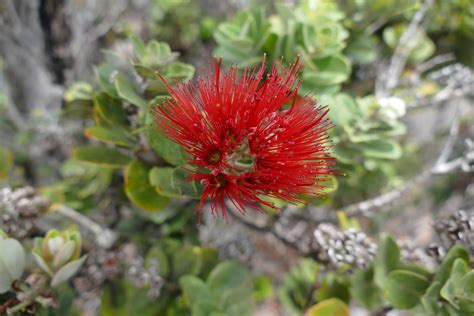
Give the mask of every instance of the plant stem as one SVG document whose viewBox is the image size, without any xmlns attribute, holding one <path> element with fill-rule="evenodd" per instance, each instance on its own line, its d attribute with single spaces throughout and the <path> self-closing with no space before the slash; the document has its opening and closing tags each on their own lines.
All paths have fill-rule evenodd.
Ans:
<svg viewBox="0 0 474 316">
<path fill-rule="evenodd" d="M 84 228 L 90 231 L 95 235 L 96 243 L 101 247 L 107 249 L 111 247 L 118 238 L 117 234 L 113 231 L 107 228 L 103 227 L 88 217 L 83 215 L 72 209 L 68 207 L 61 205 L 55 211 L 59 214 L 72 220 L 77 223 Z"/>
<path fill-rule="evenodd" d="M 41 294 L 45 288 L 45 287 L 49 282 L 49 278 L 43 278 L 40 282 L 37 287 L 33 288 L 29 293 L 26 299 L 18 304 L 7 310 L 7 315 L 13 315 L 23 310 L 33 303 L 35 302 L 35 301 Z"/>
</svg>

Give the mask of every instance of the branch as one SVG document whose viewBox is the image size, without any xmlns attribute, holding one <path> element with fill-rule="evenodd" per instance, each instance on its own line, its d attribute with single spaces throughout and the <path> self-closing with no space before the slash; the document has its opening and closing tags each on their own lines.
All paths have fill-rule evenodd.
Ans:
<svg viewBox="0 0 474 316">
<path fill-rule="evenodd" d="M 81 226 L 85 229 L 91 231 L 95 236 L 95 240 L 96 244 L 103 248 L 107 249 L 111 247 L 118 238 L 118 235 L 113 231 L 98 224 L 88 217 L 81 214 L 72 209 L 65 206 L 60 206 L 54 211 L 57 213 L 72 220 Z"/>
<path fill-rule="evenodd" d="M 459 110 L 459 106 L 457 105 L 455 109 L 455 116 L 453 120 L 450 128 L 449 135 L 437 160 L 432 170 L 436 170 L 442 164 L 446 162 L 449 158 L 453 150 L 455 142 L 457 138 L 459 133 L 460 121 L 458 115 Z"/>
<path fill-rule="evenodd" d="M 415 189 L 426 183 L 431 177 L 431 170 L 427 169 L 420 174 L 396 188 L 388 192 L 367 200 L 350 205 L 342 208 L 343 211 L 349 216 L 353 216 L 362 215 L 367 216 L 371 215 L 371 211 L 375 208 L 379 209 L 384 206 L 388 205 L 394 202 L 398 199 L 405 195 L 406 193 L 411 192 Z"/>
<path fill-rule="evenodd" d="M 372 209 L 379 209 L 394 202 L 406 194 L 415 190 L 429 181 L 434 173 L 435 174 L 447 173 L 460 167 L 464 170 L 472 171 L 473 169 L 469 165 L 469 161 L 474 161 L 474 150 L 471 151 L 463 157 L 447 162 L 451 154 L 457 137 L 459 132 L 459 104 L 456 104 L 455 113 L 450 129 L 449 135 L 445 142 L 438 158 L 432 167 L 425 170 L 420 174 L 399 186 L 393 190 L 370 199 L 341 208 L 349 216 L 355 216 L 359 215 L 370 216 Z"/>
<path fill-rule="evenodd" d="M 433 174 L 444 174 L 453 172 L 459 170 L 466 172 L 474 172 L 474 167 L 473 163 L 474 161 L 474 142 L 468 138 L 466 141 L 467 148 L 463 155 L 457 158 L 450 160 L 449 159 L 453 152 L 454 146 L 457 139 L 459 135 L 460 126 L 459 109 L 459 104 L 456 102 L 455 116 L 451 125 L 448 138 L 447 139 L 440 155 L 435 164 L 431 170 Z"/>
<path fill-rule="evenodd" d="M 85 47 L 99 38 L 105 34 L 115 25 L 116 21 L 121 14 L 127 9 L 130 0 L 126 0 L 122 1 L 115 1 L 108 6 L 109 9 L 106 13 L 104 17 L 99 17 L 101 18 L 101 22 L 95 25 L 94 24 L 95 21 L 85 21 L 94 26 L 91 30 L 87 30 L 83 29 L 78 31 L 85 32 L 79 37 L 77 37 L 77 41 L 72 44 L 72 52 L 73 56 L 77 56 L 81 54 L 84 47 Z M 96 14 L 97 7 L 92 12 Z M 84 28 L 86 26 L 80 25 Z M 97 2 L 93 2 L 94 4 Z"/>
<path fill-rule="evenodd" d="M 381 98 L 389 96 L 391 92 L 397 85 L 408 58 L 409 54 L 416 44 L 416 36 L 420 29 L 424 18 L 429 8 L 432 4 L 434 0 L 426 0 L 421 7 L 415 14 L 408 27 L 402 35 L 396 47 L 393 55 L 390 61 L 389 68 L 386 70 L 380 72 L 376 82 L 376 94 L 377 98 Z"/>
<path fill-rule="evenodd" d="M 446 64 L 448 63 L 455 62 L 456 58 L 454 54 L 452 53 L 446 53 L 444 54 L 438 55 L 434 57 L 429 59 L 418 65 L 416 67 L 417 72 L 422 73 L 424 73 L 429 70 L 442 64 Z"/>
<path fill-rule="evenodd" d="M 468 96 L 472 94 L 472 88 L 468 86 L 457 88 L 451 86 L 447 86 L 433 96 L 429 98 L 425 98 L 412 102 L 407 105 L 408 109 L 421 108 L 431 106 L 439 106 L 443 104 L 448 101 L 451 101 Z"/>
<path fill-rule="evenodd" d="M 372 35 L 374 33 L 378 30 L 384 25 L 388 22 L 388 18 L 386 16 L 382 16 L 369 25 L 367 27 L 365 30 L 365 34 L 368 36 Z"/>
<path fill-rule="evenodd" d="M 474 143 L 471 139 L 467 139 L 466 141 L 468 149 L 462 156 L 452 160 L 444 162 L 434 167 L 432 171 L 435 174 L 445 174 L 457 171 L 468 172 L 474 172 Z"/>
<path fill-rule="evenodd" d="M 292 208 L 287 208 L 283 210 L 275 220 L 268 220 L 269 216 L 265 216 L 265 222 L 261 221 L 259 224 L 257 220 L 239 212 L 231 203 L 226 203 L 228 213 L 234 218 L 247 227 L 260 233 L 269 233 L 288 246 L 305 255 L 310 255 L 314 256 L 316 252 L 311 249 L 313 223 L 303 219 L 292 212 Z"/>
</svg>

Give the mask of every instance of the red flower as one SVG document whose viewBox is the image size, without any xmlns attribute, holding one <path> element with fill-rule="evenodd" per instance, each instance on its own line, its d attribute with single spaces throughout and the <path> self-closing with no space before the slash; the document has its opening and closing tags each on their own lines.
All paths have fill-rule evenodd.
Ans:
<svg viewBox="0 0 474 316">
<path fill-rule="evenodd" d="M 262 204 L 275 208 L 272 203 L 262 200 L 262 196 L 277 198 L 291 203 L 303 201 L 302 195 L 320 195 L 326 175 L 335 173 L 333 169 L 335 162 L 329 151 L 327 131 L 332 124 L 327 117 L 328 108 L 319 106 L 309 97 L 296 97 L 300 83 L 297 78 L 300 68 L 298 61 L 289 68 L 274 65 L 268 75 L 265 75 L 265 59 L 259 69 L 247 69 L 239 76 L 236 67 L 232 67 L 226 72 L 221 72 L 221 60 L 215 60 L 215 73 L 204 79 L 198 79 L 197 83 L 182 84 L 172 87 L 165 80 L 171 99 L 160 106 L 156 106 L 153 112 L 158 125 L 170 139 L 182 146 L 192 157 L 189 163 L 195 167 L 192 178 L 201 182 L 205 188 L 199 205 L 200 214 L 207 198 L 211 199 L 211 212 L 215 215 L 220 207 L 223 217 L 226 217 L 224 200 L 228 200 L 239 210 L 243 212 L 246 205 L 260 209 Z"/>
</svg>

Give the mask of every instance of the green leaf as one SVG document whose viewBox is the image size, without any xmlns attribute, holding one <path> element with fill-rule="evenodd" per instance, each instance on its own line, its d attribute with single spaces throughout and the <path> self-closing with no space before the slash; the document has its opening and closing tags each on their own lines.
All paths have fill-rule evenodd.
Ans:
<svg viewBox="0 0 474 316">
<path fill-rule="evenodd" d="M 94 109 L 93 102 L 93 98 L 91 95 L 91 98 L 87 100 L 79 99 L 68 102 L 67 101 L 60 115 L 64 118 L 67 119 L 78 120 L 76 119 L 86 120 L 92 118 Z"/>
<path fill-rule="evenodd" d="M 142 65 L 140 64 L 134 64 L 133 66 L 138 75 L 142 77 L 143 78 L 155 80 L 159 79 L 159 77 L 156 73 L 156 70 L 153 69 Z M 165 90 L 163 89 L 163 91 L 167 91 Z"/>
<path fill-rule="evenodd" d="M 473 315 L 474 311 L 474 270 L 470 270 L 467 274 L 463 276 L 458 285 L 456 291 L 456 297 L 459 304 L 459 308 L 460 314 L 467 315 Z"/>
<path fill-rule="evenodd" d="M 5 292 L 9 290 L 12 282 L 20 278 L 23 274 L 25 267 L 26 258 L 26 254 L 24 249 L 21 243 L 17 240 L 12 238 L 8 238 L 4 239 L 0 236 L 0 250 L 2 255 L 0 257 L 0 294 Z"/>
<path fill-rule="evenodd" d="M 319 102 L 325 104 L 329 104 L 330 110 L 328 114 L 332 122 L 337 126 L 348 125 L 361 118 L 362 116 L 361 112 L 356 103 L 353 97 L 348 94 L 344 93 L 339 93 L 334 98 L 330 98 L 327 100 L 319 100 Z"/>
<path fill-rule="evenodd" d="M 181 277 L 179 282 L 186 300 L 191 307 L 192 315 L 200 315 L 205 316 L 209 315 L 236 316 L 250 316 L 252 312 L 253 301 L 252 298 L 252 280 L 247 269 L 240 264 L 235 262 L 223 262 L 213 269 L 208 278 L 207 282 L 205 283 L 196 277 L 188 275 Z M 195 249 L 200 249 L 196 246 Z"/>
<path fill-rule="evenodd" d="M 350 303 L 350 295 L 349 288 L 350 284 L 348 278 L 340 275 L 336 275 L 335 273 L 328 273 L 319 285 L 318 291 L 316 296 L 318 301 L 323 301 L 327 299 L 333 298 L 337 298 L 346 303 Z"/>
<path fill-rule="evenodd" d="M 406 127 L 403 123 L 396 121 L 394 121 L 389 124 L 384 123 L 374 124 L 374 126 L 367 130 L 370 134 L 377 136 L 397 136 L 402 135 L 406 133 Z"/>
<path fill-rule="evenodd" d="M 355 148 L 344 143 L 339 143 L 334 147 L 333 151 L 338 161 L 339 161 L 345 164 L 354 164 L 357 160 L 358 162 L 358 157 L 360 156 L 360 152 Z"/>
<path fill-rule="evenodd" d="M 122 107 L 120 100 L 114 98 L 103 92 L 101 92 L 94 96 L 93 100 L 94 102 L 94 110 L 96 115 L 99 122 L 97 123 L 105 123 L 105 125 L 113 125 L 111 126 L 120 125 L 124 125 L 127 119 L 127 115 L 125 111 Z"/>
<path fill-rule="evenodd" d="M 115 85 L 118 95 L 123 99 L 127 101 L 132 104 L 136 105 L 142 108 L 146 108 L 147 104 L 146 100 L 139 94 L 131 81 L 122 75 L 118 75 L 115 80 Z"/>
<path fill-rule="evenodd" d="M 375 133 L 366 132 L 358 131 L 354 130 L 351 126 L 348 125 L 344 126 L 344 131 L 347 132 L 347 135 L 350 141 L 350 142 L 355 143 L 353 147 L 358 148 L 360 143 L 363 146 L 367 144 L 367 143 L 371 144 L 371 142 L 377 141 L 383 138 L 379 135 Z"/>
<path fill-rule="evenodd" d="M 156 191 L 162 195 L 172 197 L 177 197 L 181 196 L 180 192 L 172 185 L 172 176 L 175 168 L 171 167 L 153 167 L 150 171 L 149 177 L 151 185 L 155 187 Z"/>
<path fill-rule="evenodd" d="M 203 301 L 199 301 L 194 304 L 193 305 L 191 309 L 192 313 L 190 314 L 193 316 L 229 316 L 225 314 L 224 314 L 220 308 L 218 307 L 216 302 Z"/>
<path fill-rule="evenodd" d="M 400 255 L 400 251 L 394 239 L 387 235 L 382 241 L 379 246 L 374 260 L 374 280 L 377 285 L 381 288 L 385 287 L 384 286 L 387 275 L 393 270 L 397 269 L 399 265 Z"/>
<path fill-rule="evenodd" d="M 112 97 L 117 98 L 118 96 L 114 83 L 114 78 L 117 72 L 116 67 L 110 64 L 106 63 L 102 63 L 102 64 L 95 68 L 94 71 L 98 81 L 101 88 L 104 92 Z"/>
<path fill-rule="evenodd" d="M 432 273 L 425 268 L 419 265 L 411 263 L 405 264 L 407 263 L 400 263 L 397 268 L 398 269 L 400 269 L 410 271 L 423 276 L 428 279 L 431 279 L 432 275 Z"/>
<path fill-rule="evenodd" d="M 60 270 L 55 273 L 51 281 L 51 285 L 52 287 L 56 287 L 60 284 L 66 281 L 76 274 L 79 270 L 87 258 L 87 255 L 85 255 L 80 258 L 76 260 L 70 262 L 63 266 Z"/>
<path fill-rule="evenodd" d="M 150 78 L 153 80 L 148 80 L 145 88 L 144 95 L 145 99 L 152 99 L 148 104 L 154 105 L 161 104 L 165 100 L 169 98 L 167 88 L 164 82 L 160 78 L 156 79 L 157 76 L 155 74 L 155 78 Z M 166 78 L 170 85 L 174 85 L 175 82 Z M 142 72 L 142 75 L 145 75 L 143 67 L 140 71 Z M 152 75 L 148 73 L 147 75 Z"/>
<path fill-rule="evenodd" d="M 181 166 L 187 164 L 187 155 L 184 151 L 181 146 L 175 143 L 170 140 L 164 135 L 157 130 L 157 128 L 153 122 L 153 116 L 149 113 L 147 113 L 145 119 L 145 135 L 151 148 L 159 155 L 165 160 L 169 163 L 176 166 Z"/>
<path fill-rule="evenodd" d="M 221 294 L 226 291 L 231 291 L 238 288 L 243 287 L 247 287 L 252 284 L 252 282 L 248 269 L 240 263 L 232 261 L 228 261 L 221 263 L 213 269 L 208 278 L 207 283 L 209 287 L 213 292 Z"/>
<path fill-rule="evenodd" d="M 85 129 L 84 133 L 86 137 L 94 139 L 101 141 L 105 143 L 113 144 L 125 147 L 132 148 L 136 145 L 136 141 L 133 136 L 125 129 L 118 126 L 114 127 L 110 126 L 94 126 Z"/>
<path fill-rule="evenodd" d="M 467 301 L 471 303 L 474 303 L 474 270 L 471 270 L 463 276 L 459 283 L 458 288 L 458 299 L 461 301 Z"/>
<path fill-rule="evenodd" d="M 430 284 L 428 280 L 424 276 L 405 270 L 394 270 L 388 274 L 383 288 L 385 296 L 390 303 L 396 308 L 401 309 L 408 309 L 413 307 L 420 303 L 421 298 Z"/>
<path fill-rule="evenodd" d="M 139 37 L 133 34 L 129 37 L 129 39 L 132 44 L 134 52 L 135 55 L 138 60 L 141 61 L 143 60 L 146 54 L 146 51 L 144 43 L 143 43 Z"/>
<path fill-rule="evenodd" d="M 336 298 L 330 298 L 319 303 L 313 306 L 306 312 L 305 316 L 349 316 L 349 309 L 347 305 L 342 301 Z"/>
<path fill-rule="evenodd" d="M 172 257 L 172 265 L 173 279 L 178 280 L 181 276 L 188 275 L 198 275 L 200 271 L 202 264 L 202 257 L 199 247 L 194 246 L 184 246 L 174 253 Z"/>
<path fill-rule="evenodd" d="M 151 185 L 155 187 L 158 193 L 171 197 L 187 196 L 193 198 L 199 198 L 201 195 L 201 187 L 198 182 L 190 179 L 190 176 L 188 171 L 180 167 L 175 168 L 169 167 L 155 167 L 151 169 L 149 177 Z"/>
<path fill-rule="evenodd" d="M 433 41 L 430 39 L 425 35 L 422 39 L 420 43 L 413 49 L 409 56 L 409 61 L 413 63 L 421 62 L 427 59 L 433 55 L 435 51 L 436 47 Z"/>
<path fill-rule="evenodd" d="M 146 46 L 146 53 L 145 58 L 141 61 L 145 66 L 150 67 L 154 67 L 166 64 L 174 60 L 178 54 L 171 51 L 170 47 L 167 43 L 163 42 L 159 42 L 155 40 L 151 40 Z"/>
<path fill-rule="evenodd" d="M 400 145 L 395 141 L 391 139 L 378 139 L 362 143 L 358 143 L 357 146 L 362 152 L 365 156 L 370 158 L 387 159 L 399 159 L 402 155 L 402 150 Z"/>
<path fill-rule="evenodd" d="M 444 305 L 440 302 L 440 291 L 442 287 L 441 283 L 437 281 L 431 284 L 427 289 L 421 300 L 422 305 L 425 310 L 431 315 L 450 316 L 444 309 Z"/>
<path fill-rule="evenodd" d="M 65 283 L 57 288 L 53 289 L 52 295 L 55 297 L 57 304 L 54 308 L 48 307 L 39 306 L 33 315 L 38 316 L 62 316 L 66 315 L 71 316 L 81 316 L 81 313 L 75 308 L 74 304 L 74 300 L 76 297 L 76 293 L 69 284 Z"/>
<path fill-rule="evenodd" d="M 212 34 L 216 27 L 217 27 L 217 23 L 216 18 L 215 18 L 211 16 L 204 16 L 201 21 L 200 24 L 200 31 L 201 39 L 204 41 L 210 41 L 212 38 Z"/>
<path fill-rule="evenodd" d="M 0 162 L 1 160 L 0 167 L 0 179 L 4 179 L 8 177 L 8 175 L 14 164 L 14 157 L 12 152 L 8 149 L 0 146 Z"/>
<path fill-rule="evenodd" d="M 329 86 L 342 83 L 348 79 L 351 72 L 351 67 L 349 61 L 342 55 L 338 54 L 318 59 L 312 60 L 312 64 L 307 68 L 303 69 L 302 76 L 302 80 L 305 86 L 311 85 L 320 86 Z"/>
<path fill-rule="evenodd" d="M 312 259 L 302 259 L 297 265 L 293 267 L 285 277 L 283 285 L 280 289 L 279 293 L 279 297 L 283 304 L 296 314 L 301 314 L 304 308 L 310 304 L 314 289 L 314 285 L 317 280 L 319 267 Z"/>
<path fill-rule="evenodd" d="M 202 193 L 202 186 L 196 181 L 190 180 L 190 172 L 181 167 L 174 169 L 171 180 L 172 180 L 172 186 L 177 190 L 183 195 L 187 196 L 192 198 L 199 199 Z"/>
<path fill-rule="evenodd" d="M 457 258 L 462 259 L 468 265 L 470 265 L 470 257 L 467 251 L 463 247 L 459 245 L 454 245 L 450 250 L 443 260 L 435 275 L 433 282 L 439 281 L 443 285 L 448 279 L 451 273 L 452 268 L 454 263 Z"/>
<path fill-rule="evenodd" d="M 106 283 L 102 290 L 102 294 L 100 308 L 100 316 L 128 316 L 127 303 L 128 305 L 127 299 L 126 292 L 121 289 L 123 288 L 118 288 L 110 284 Z"/>
<path fill-rule="evenodd" d="M 1 295 L 9 291 L 10 291 L 11 287 L 13 281 L 8 274 L 4 273 L 0 263 L 0 295 Z"/>
<path fill-rule="evenodd" d="M 219 261 L 218 255 L 218 251 L 216 249 L 208 247 L 199 247 L 198 249 L 200 253 L 202 259 L 202 263 L 200 268 L 199 275 L 203 277 L 207 278 L 209 274 L 213 269 Z"/>
<path fill-rule="evenodd" d="M 474 304 L 471 299 L 467 300 L 461 300 L 459 304 L 459 315 L 474 315 Z"/>
<path fill-rule="evenodd" d="M 148 267 L 154 260 L 158 261 L 159 265 L 158 264 L 159 275 L 165 278 L 168 278 L 171 272 L 170 261 L 168 257 L 163 249 L 160 245 L 156 245 L 151 248 L 148 252 L 145 259 L 145 266 Z"/>
<path fill-rule="evenodd" d="M 432 40 L 427 36 L 425 32 L 420 31 L 415 34 L 414 46 L 409 53 L 409 61 L 413 63 L 420 62 L 427 59 L 433 54 L 435 50 L 435 46 Z M 383 38 L 385 42 L 389 47 L 393 49 L 397 46 L 399 41 L 403 34 L 406 30 L 408 26 L 405 24 L 397 24 L 396 26 L 390 27 L 385 28 L 383 32 Z"/>
<path fill-rule="evenodd" d="M 185 275 L 179 279 L 179 284 L 183 292 L 184 297 L 190 306 L 199 302 L 207 302 L 211 303 L 216 302 L 217 297 L 213 296 L 206 283 L 200 279 L 192 275 Z"/>
<path fill-rule="evenodd" d="M 378 307 L 383 303 L 381 292 L 377 286 L 374 281 L 374 269 L 372 265 L 368 270 L 358 270 L 354 272 L 351 278 L 351 295 L 363 306 L 370 310 L 373 310 Z"/>
<path fill-rule="evenodd" d="M 77 100 L 89 100 L 92 98 L 93 88 L 89 83 L 85 82 L 76 82 L 64 92 L 64 100 L 69 103 L 70 102 Z"/>
<path fill-rule="evenodd" d="M 89 146 L 85 147 L 79 147 L 74 149 L 72 156 L 73 159 L 81 161 L 87 163 L 109 168 L 119 168 L 127 165 L 131 161 L 130 157 L 123 154 L 117 150 L 112 148 L 97 146 Z"/>
<path fill-rule="evenodd" d="M 254 280 L 254 285 L 253 296 L 256 301 L 262 301 L 272 296 L 273 292 L 273 287 L 271 278 L 265 275 L 257 276 Z"/>
<path fill-rule="evenodd" d="M 363 64 L 368 64 L 374 62 L 376 59 L 378 54 L 377 49 L 377 37 L 373 36 L 368 36 L 364 33 L 352 35 L 348 44 L 344 52 L 356 63 Z"/>
<path fill-rule="evenodd" d="M 159 211 L 165 208 L 169 202 L 169 198 L 159 195 L 154 188 L 150 184 L 148 175 L 150 170 L 142 162 L 135 160 L 128 164 L 125 170 L 124 179 L 125 192 L 130 201 L 140 208 L 149 211 Z"/>
<path fill-rule="evenodd" d="M 463 313 L 470 314 L 474 311 L 474 270 L 472 270 L 462 258 L 457 258 L 454 262 L 449 279 L 446 282 L 440 291 L 440 296 L 446 300 L 457 309 L 463 311 Z"/>
<path fill-rule="evenodd" d="M 195 68 L 191 65 L 183 63 L 172 63 L 167 66 L 164 71 L 164 75 L 167 79 L 168 80 L 174 81 L 181 80 L 187 80 L 191 79 L 194 75 L 195 71 Z"/>
<path fill-rule="evenodd" d="M 252 299 L 253 283 L 251 275 L 246 267 L 239 263 L 231 261 L 223 262 L 216 266 L 211 272 L 207 280 L 207 284 L 212 293 L 219 296 L 220 304 L 223 307 L 227 309 L 237 302 L 244 302 L 249 304 L 248 308 L 252 309 Z"/>
</svg>

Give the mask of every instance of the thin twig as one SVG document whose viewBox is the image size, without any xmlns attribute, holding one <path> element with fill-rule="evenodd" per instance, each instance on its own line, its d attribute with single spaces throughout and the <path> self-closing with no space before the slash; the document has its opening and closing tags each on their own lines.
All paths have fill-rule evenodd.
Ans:
<svg viewBox="0 0 474 316">
<path fill-rule="evenodd" d="M 451 101 L 468 96 L 473 93 L 471 88 L 467 86 L 466 87 L 454 89 L 452 86 L 447 86 L 444 88 L 433 97 L 428 98 L 424 98 L 413 102 L 407 105 L 408 109 L 415 109 L 427 107 L 429 106 L 432 107 L 440 106 L 447 101 Z"/>
<path fill-rule="evenodd" d="M 74 221 L 84 228 L 92 232 L 95 236 L 97 245 L 103 248 L 107 249 L 111 247 L 118 238 L 118 235 L 113 231 L 98 224 L 88 217 L 83 215 L 68 207 L 62 205 L 55 209 L 55 212 Z"/>
<path fill-rule="evenodd" d="M 422 73 L 423 73 L 429 70 L 442 64 L 445 64 L 450 63 L 455 61 L 456 59 L 455 55 L 452 53 L 446 53 L 444 54 L 438 55 L 434 57 L 429 59 L 417 66 L 416 67 L 417 72 Z"/>
<path fill-rule="evenodd" d="M 431 171 L 435 174 L 444 174 L 451 173 L 456 171 L 469 172 L 474 172 L 474 142 L 470 139 L 466 140 L 468 147 L 467 152 L 460 157 L 454 159 L 450 161 L 446 161 L 440 164 L 435 168 Z"/>
<path fill-rule="evenodd" d="M 410 52 L 415 46 L 417 44 L 416 39 L 419 32 L 424 18 L 429 8 L 432 4 L 434 0 L 426 0 L 421 7 L 415 14 L 408 27 L 402 35 L 397 45 L 390 61 L 388 70 L 379 73 L 379 78 L 377 78 L 376 87 L 376 94 L 377 98 L 381 98 L 389 96 L 398 83 L 402 72 L 404 68 Z"/>
<path fill-rule="evenodd" d="M 433 168 L 432 167 L 432 171 L 436 170 L 439 166 L 447 161 L 452 153 L 454 146 L 456 140 L 459 134 L 460 120 L 458 116 L 459 109 L 459 105 L 457 104 L 454 111 L 455 115 L 450 128 L 449 135 L 437 160 Z"/>
<path fill-rule="evenodd" d="M 365 32 L 366 35 L 371 35 L 377 31 L 379 29 L 385 24 L 386 24 L 388 20 L 386 16 L 382 16 L 372 23 L 366 27 Z"/>
<path fill-rule="evenodd" d="M 310 257 L 322 263 L 326 263 L 328 261 L 321 256 L 320 249 L 314 242 L 314 230 L 317 226 L 318 222 L 313 219 L 304 217 L 291 206 L 282 210 L 277 217 L 269 218 L 265 225 L 257 224 L 251 218 L 240 213 L 231 206 L 233 205 L 227 205 L 227 208 L 232 217 L 233 217 L 247 227 L 259 233 L 267 233 L 272 235 L 281 242 L 287 246 L 295 250 L 301 255 Z"/>
<path fill-rule="evenodd" d="M 372 209 L 378 209 L 384 206 L 389 205 L 409 192 L 411 192 L 415 189 L 419 187 L 430 179 L 431 175 L 431 170 L 427 169 L 420 174 L 396 188 L 388 192 L 367 200 L 350 205 L 341 209 L 349 216 L 364 215 L 369 215 Z"/>
</svg>

